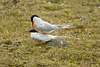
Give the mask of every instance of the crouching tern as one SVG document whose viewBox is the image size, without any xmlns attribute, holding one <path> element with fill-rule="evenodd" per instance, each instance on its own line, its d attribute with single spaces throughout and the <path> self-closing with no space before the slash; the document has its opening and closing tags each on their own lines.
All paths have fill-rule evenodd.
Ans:
<svg viewBox="0 0 100 67">
<path fill-rule="evenodd" d="M 54 25 L 49 23 L 45 21 L 44 21 L 36 15 L 33 15 L 31 16 L 32 28 L 35 23 L 37 29 L 45 34 L 48 33 L 52 32 L 52 31 L 66 28 L 72 28 L 70 26 L 73 24 L 67 25 Z"/>
<path fill-rule="evenodd" d="M 58 36 L 46 35 L 48 34 L 44 35 L 39 33 L 35 30 L 31 30 L 26 32 L 28 33 L 26 34 L 31 34 L 31 37 L 32 39 L 41 43 L 41 41 L 43 45 L 43 42 L 50 41 L 48 40 L 56 39 L 60 37 L 66 37 L 71 38 L 67 36 Z"/>
</svg>

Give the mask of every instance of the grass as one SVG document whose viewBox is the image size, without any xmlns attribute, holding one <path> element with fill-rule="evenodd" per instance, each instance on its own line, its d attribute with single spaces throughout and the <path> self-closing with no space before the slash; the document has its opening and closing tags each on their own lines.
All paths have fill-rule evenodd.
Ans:
<svg viewBox="0 0 100 67">
<path fill-rule="evenodd" d="M 10 0 L 4 0 L 6 1 L 0 0 L 0 43 L 4 42 L 17 41 L 21 42 L 21 45 L 13 45 L 13 46 L 5 44 L 7 45 L 5 46 L 0 46 L 0 64 L 1 67 L 6 66 L 6 67 L 13 66 L 20 67 L 18 66 L 37 67 L 99 67 L 100 65 L 100 29 L 99 31 L 100 25 L 100 8 L 97 7 L 100 6 L 100 1 L 98 0 L 76 0 L 78 1 L 72 0 L 65 0 L 67 1 L 61 0 L 57 1 L 53 0 L 51 4 L 44 3 L 42 0 L 28 0 L 23 2 L 22 0 L 18 3 L 15 3 Z M 55 31 L 52 33 L 48 33 L 52 35 L 67 36 L 71 36 L 71 38 L 67 39 L 68 38 L 64 39 L 72 44 L 68 47 L 47 47 L 49 46 L 43 47 L 45 46 L 41 47 L 36 46 L 37 42 L 31 39 L 30 36 L 30 35 L 25 34 L 25 31 L 32 29 L 30 18 L 30 17 L 35 14 L 37 15 L 44 20 L 49 22 L 49 23 L 61 25 L 70 24 L 74 24 L 75 27 L 71 29 L 64 29 Z M 61 3 L 62 1 L 64 4 L 65 5 L 60 5 Z M 84 19 L 80 20 L 81 17 L 85 17 Z M 11 46 L 11 48 L 8 48 L 8 46 Z M 10 51 L 6 51 L 7 48 Z M 81 39 L 76 39 L 76 38 L 80 38 Z M 1 53 L 2 52 L 7 52 L 5 53 Z"/>
</svg>

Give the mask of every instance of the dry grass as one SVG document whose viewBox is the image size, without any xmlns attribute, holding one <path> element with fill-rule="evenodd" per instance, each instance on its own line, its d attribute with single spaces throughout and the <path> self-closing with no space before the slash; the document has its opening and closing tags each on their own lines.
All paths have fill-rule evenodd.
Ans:
<svg viewBox="0 0 100 67">
<path fill-rule="evenodd" d="M 69 0 L 71 1 L 68 0 L 64 1 L 65 0 L 60 0 L 58 1 L 52 0 L 52 4 L 48 4 L 44 2 L 41 0 L 25 0 L 24 2 L 21 0 L 20 1 L 20 2 L 16 4 L 11 1 L 13 0 L 0 0 L 0 43 L 10 41 L 17 41 L 21 42 L 21 45 L 10 46 L 12 47 L 10 48 L 6 47 L 8 46 L 1 47 L 0 45 L 0 52 L 4 51 L 5 52 L 6 52 L 5 48 L 6 49 L 10 50 L 6 53 L 0 53 L 0 66 L 15 66 L 20 67 L 18 66 L 37 67 L 99 67 L 100 65 L 100 22 L 100 8 L 97 7 L 100 6 L 100 0 Z M 41 48 L 36 46 L 37 42 L 33 41 L 30 37 L 30 35 L 25 34 L 25 31 L 32 29 L 30 19 L 31 15 L 33 15 L 35 14 L 39 16 L 44 20 L 49 22 L 49 23 L 62 25 L 65 24 L 74 24 L 75 27 L 71 29 L 64 29 L 55 31 L 52 33 L 49 34 L 54 35 L 58 35 L 63 36 L 61 35 L 69 36 L 73 37 L 69 39 L 64 39 L 68 41 L 73 45 L 63 48 L 61 47 L 57 48 L 59 47 L 53 48 L 55 47 L 41 47 Z M 84 19 L 80 20 L 81 17 L 85 17 Z M 62 1 L 64 4 L 65 5 L 61 5 Z M 79 40 L 75 38 L 80 38 Z"/>
</svg>

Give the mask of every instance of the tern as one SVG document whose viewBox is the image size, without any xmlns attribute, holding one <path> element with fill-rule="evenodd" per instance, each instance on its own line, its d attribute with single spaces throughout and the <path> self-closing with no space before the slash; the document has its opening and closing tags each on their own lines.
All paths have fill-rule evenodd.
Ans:
<svg viewBox="0 0 100 67">
<path fill-rule="evenodd" d="M 54 25 L 49 23 L 45 21 L 44 21 L 36 15 L 33 15 L 31 16 L 32 28 L 35 23 L 37 29 L 45 34 L 48 33 L 52 32 L 52 31 L 66 28 L 72 28 L 70 26 L 73 24 L 67 25 Z"/>
<path fill-rule="evenodd" d="M 33 30 L 27 31 L 28 33 L 26 34 L 31 34 L 31 37 L 32 39 L 41 43 L 41 41 L 43 45 L 43 42 L 49 41 L 53 39 L 56 39 L 60 37 L 66 37 L 71 38 L 67 36 L 59 36 L 47 35 L 48 34 L 44 35 L 37 32 L 39 31 Z"/>
</svg>

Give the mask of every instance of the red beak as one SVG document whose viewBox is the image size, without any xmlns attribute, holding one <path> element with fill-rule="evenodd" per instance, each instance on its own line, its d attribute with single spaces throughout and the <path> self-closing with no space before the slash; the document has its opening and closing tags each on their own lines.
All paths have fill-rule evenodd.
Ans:
<svg viewBox="0 0 100 67">
<path fill-rule="evenodd" d="M 32 21 L 32 28 L 34 24 Z"/>
</svg>

